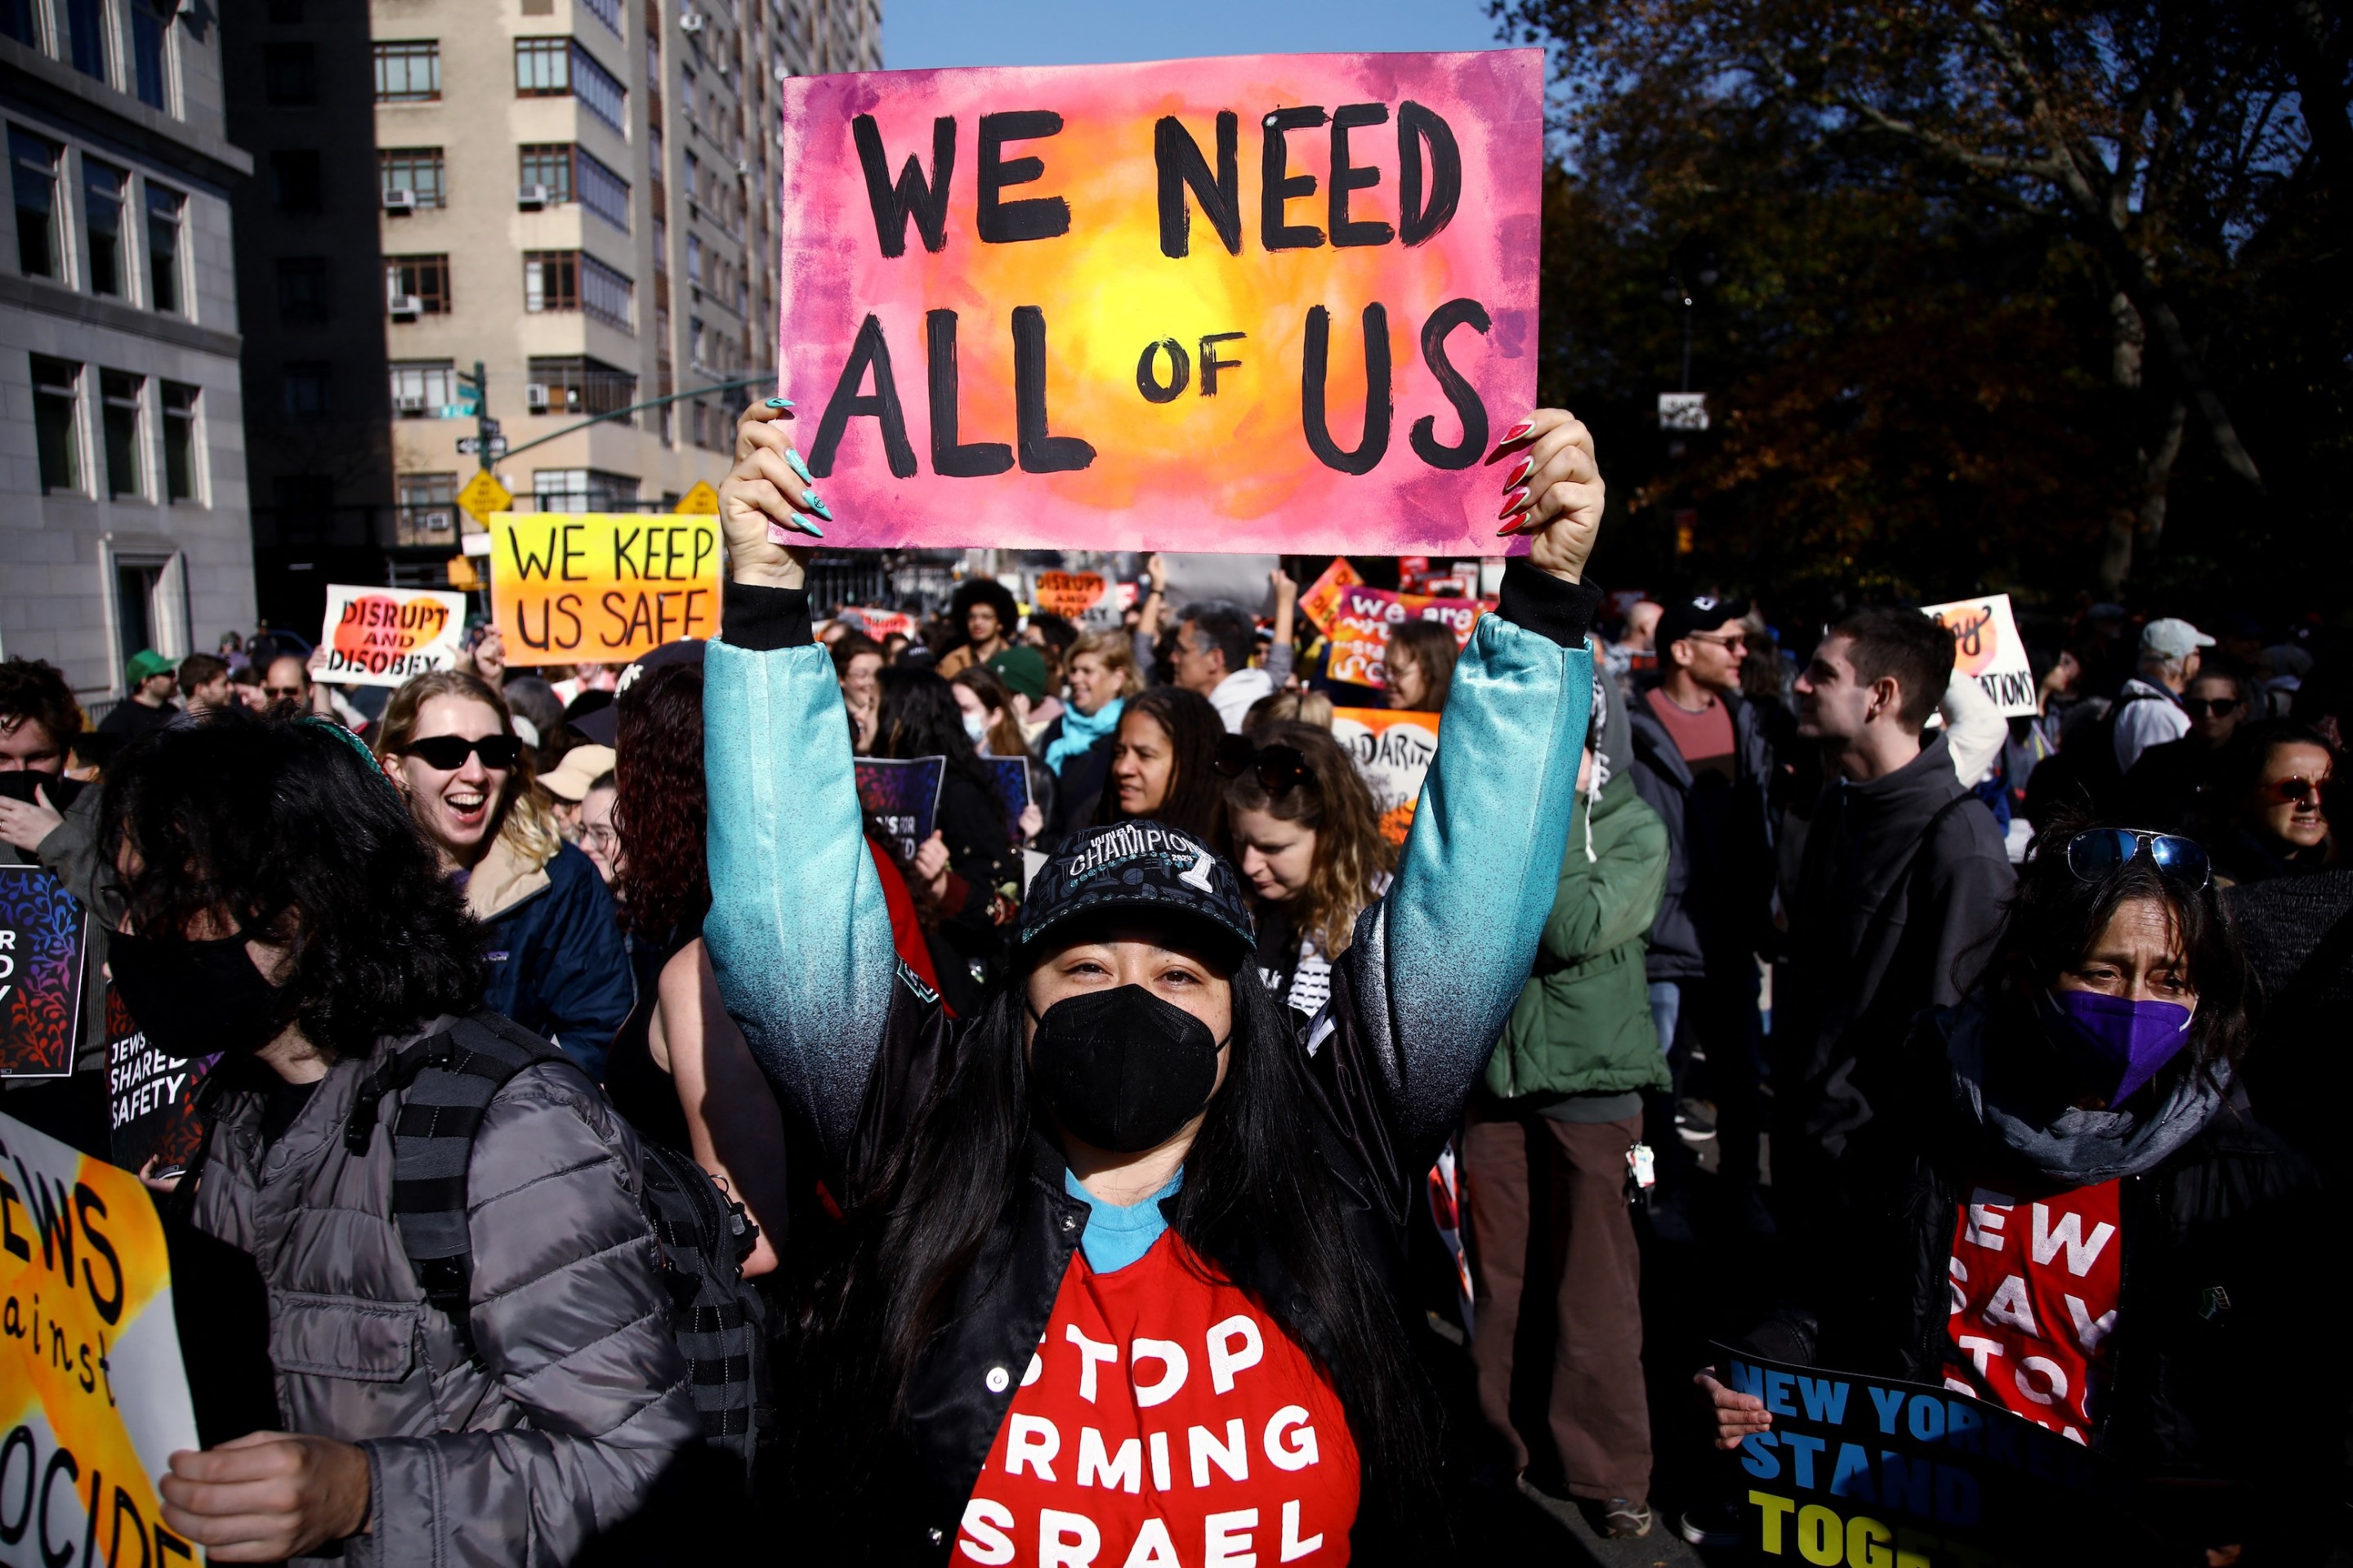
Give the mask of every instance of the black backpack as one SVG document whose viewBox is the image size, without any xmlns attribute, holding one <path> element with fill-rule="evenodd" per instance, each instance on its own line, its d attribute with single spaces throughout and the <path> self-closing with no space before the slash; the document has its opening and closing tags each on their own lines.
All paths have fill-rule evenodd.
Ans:
<svg viewBox="0 0 2353 1568">
<path fill-rule="evenodd" d="M 408 1090 L 392 1131 L 395 1153 L 393 1214 L 427 1300 L 449 1320 L 469 1354 L 475 1354 L 469 1318 L 471 1264 L 467 1182 L 473 1138 L 494 1095 L 512 1077 L 539 1061 L 566 1060 L 560 1051 L 499 1014 L 483 1011 L 408 1047 L 381 1065 L 362 1086 L 345 1129 L 346 1145 L 356 1157 L 367 1150 L 385 1094 Z M 641 1139 L 644 1183 L 638 1202 L 659 1243 L 661 1278 L 672 1299 L 674 1336 L 687 1361 L 693 1399 L 708 1447 L 740 1463 L 748 1490 L 758 1447 L 774 1428 L 765 1303 L 741 1271 L 759 1234 L 740 1203 L 732 1202 L 701 1166 L 675 1150 Z"/>
</svg>

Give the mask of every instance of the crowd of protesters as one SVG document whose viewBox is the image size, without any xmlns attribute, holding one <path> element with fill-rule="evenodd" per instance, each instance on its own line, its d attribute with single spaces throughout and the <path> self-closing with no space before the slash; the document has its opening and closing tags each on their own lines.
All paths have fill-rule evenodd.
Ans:
<svg viewBox="0 0 2353 1568">
<path fill-rule="evenodd" d="M 722 505 L 730 554 L 723 634 L 614 668 L 513 669 L 492 627 L 470 633 L 460 664 L 388 692 L 329 686 L 292 639 L 127 662 L 124 696 L 95 727 L 48 665 L 0 662 L 0 839 L 92 910 L 88 1017 L 70 1078 L 5 1085 L 0 1108 L 105 1158 L 105 982 L 159 1049 L 207 1060 L 202 1153 L 183 1171 L 147 1171 L 168 1218 L 244 1254 L 269 1303 L 257 1417 L 238 1438 L 173 1459 L 168 1519 L 219 1561 L 693 1562 L 790 1533 L 831 1555 L 933 1562 L 1196 1562 L 1255 1532 L 1261 1560 L 1438 1561 L 1501 1489 L 1609 1536 L 1652 1531 L 1653 1447 L 1736 1446 L 1773 1423 L 1684 1340 L 1645 1345 L 1645 1261 L 1720 1284 L 1712 1333 L 1778 1359 L 1953 1386 L 2198 1491 L 2158 1525 L 2214 1563 L 2303 1561 L 2342 1489 L 2341 1397 L 2307 1393 L 2313 1259 L 2338 1235 L 2335 1020 L 2353 989 L 2353 877 L 2328 815 L 2348 662 L 2327 630 L 2080 610 L 2036 647 L 2037 713 L 2002 720 L 1918 609 L 1873 605 L 1804 630 L 1698 588 L 1608 608 L 1584 577 L 1603 491 L 1583 426 L 1542 411 L 1500 447 L 1532 546 L 1467 637 L 1431 620 L 1390 629 L 1384 700 L 1442 716 L 1420 823 L 1400 847 L 1346 747 L 1295 577 L 1275 570 L 1261 603 L 1175 602 L 1156 556 L 1119 618 L 1077 626 L 976 575 L 912 635 L 880 636 L 808 598 L 788 408 L 747 412 Z M 860 800 L 858 760 L 942 759 L 930 835 L 904 843 Z M 1687 1538 L 1726 1542 L 1736 1512 L 1702 1484 L 1674 1499 Z M 1016 810 L 990 769 L 1013 759 L 1028 788 Z"/>
</svg>

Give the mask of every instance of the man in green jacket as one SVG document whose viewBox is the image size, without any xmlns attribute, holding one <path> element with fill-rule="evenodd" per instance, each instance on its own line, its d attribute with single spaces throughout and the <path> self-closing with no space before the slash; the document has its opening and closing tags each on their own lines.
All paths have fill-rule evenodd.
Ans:
<svg viewBox="0 0 2353 1568">
<path fill-rule="evenodd" d="M 1623 724 L 1590 732 L 1556 897 L 1534 968 L 1468 1112 L 1463 1150 L 1475 1276 L 1473 1356 L 1482 1413 L 1511 1450 L 1528 1490 L 1529 1444 L 1510 1420 L 1514 1350 L 1524 1294 L 1530 1286 L 1552 1290 L 1556 1318 L 1548 1418 L 1558 1469 L 1545 1480 L 1564 1489 L 1605 1535 L 1647 1534 L 1651 1444 L 1641 1358 L 1640 1256 L 1626 1195 L 1630 1156 L 1642 1135 L 1642 1091 L 1663 1089 L 1670 1080 L 1650 1011 L 1644 967 L 1647 932 L 1660 906 L 1668 869 L 1667 830 L 1621 771 L 1613 774 L 1608 746 Z"/>
</svg>

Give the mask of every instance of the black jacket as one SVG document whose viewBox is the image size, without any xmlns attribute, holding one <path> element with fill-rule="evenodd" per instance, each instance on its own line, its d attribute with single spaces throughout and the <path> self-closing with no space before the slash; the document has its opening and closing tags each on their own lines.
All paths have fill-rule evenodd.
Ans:
<svg viewBox="0 0 2353 1568">
<path fill-rule="evenodd" d="M 1051 842 L 1094 822 L 1100 797 L 1108 785 L 1114 736 L 1107 734 L 1081 753 L 1066 758 L 1057 778 L 1052 808 L 1047 814 L 1045 840 Z M 1064 720 L 1059 714 L 1039 736 L 1033 750 L 1041 759 L 1051 744 L 1062 736 Z"/>
<path fill-rule="evenodd" d="M 2092 1443 L 2138 1476 L 2275 1483 L 2297 1476 L 2306 1508 L 2337 1448 L 2334 1416 L 2346 1403 L 2311 1386 L 2335 1342 L 2327 1323 L 2334 1293 L 2318 1277 L 2326 1218 L 2311 1170 L 2242 1106 L 2226 1100 L 2203 1131 L 2150 1171 L 2121 1179 L 2122 1277 L 2109 1393 Z M 1817 1245 L 1789 1276 L 1798 1287 L 1767 1319 L 1744 1338 L 1746 1347 L 1771 1358 L 1936 1385 L 1952 1353 L 1947 1338 L 1957 1211 L 1984 1171 L 1945 1051 L 1946 1031 L 1961 1010 L 1942 1008 L 1921 1017 L 1903 1046 L 1904 1062 L 1882 1076 L 1884 1114 L 1856 1134 L 1841 1170 L 1842 1224 L 1817 1232 Z"/>
<path fill-rule="evenodd" d="M 1694 801 L 1695 780 L 1672 736 L 1652 712 L 1648 699 L 1655 680 L 1625 705 L 1633 740 L 1632 781 L 1636 791 L 1667 825 L 1670 857 L 1665 894 L 1651 935 L 1645 974 L 1653 981 L 1696 980 L 1726 964 L 1751 961 L 1770 930 L 1775 878 L 1774 833 L 1768 803 L 1774 761 L 1759 709 L 1735 694 L 1721 694 L 1734 728 L 1736 778 L 1728 802 Z"/>
</svg>

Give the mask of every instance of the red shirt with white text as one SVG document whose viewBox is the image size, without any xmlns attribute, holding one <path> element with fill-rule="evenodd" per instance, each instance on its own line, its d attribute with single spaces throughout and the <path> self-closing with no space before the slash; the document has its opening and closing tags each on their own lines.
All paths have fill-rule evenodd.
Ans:
<svg viewBox="0 0 2353 1568">
<path fill-rule="evenodd" d="M 2120 1185 L 2112 1181 L 2028 1201 L 1980 1186 L 1959 1206 L 1948 1267 L 1951 1302 L 1946 1385 L 1987 1400 L 2084 1444 L 2103 1414 L 2121 1281 Z"/>
</svg>

